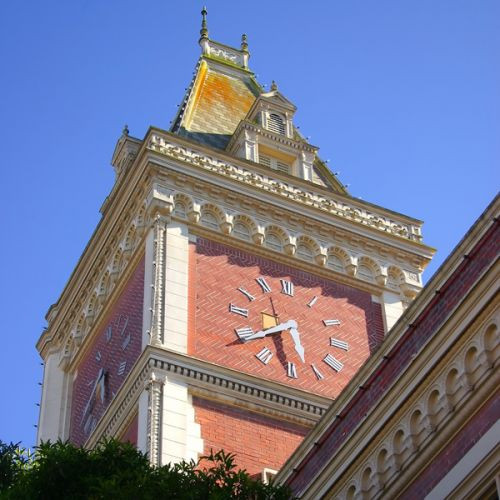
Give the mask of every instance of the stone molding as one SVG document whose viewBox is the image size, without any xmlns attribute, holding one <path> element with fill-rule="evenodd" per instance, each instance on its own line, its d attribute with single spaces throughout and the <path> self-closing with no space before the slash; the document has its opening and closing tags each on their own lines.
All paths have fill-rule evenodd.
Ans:
<svg viewBox="0 0 500 500">
<path fill-rule="evenodd" d="M 391 218 L 376 211 L 371 211 L 353 202 L 348 203 L 331 195 L 330 197 L 311 191 L 307 191 L 290 182 L 285 182 L 277 177 L 261 174 L 230 162 L 217 159 L 195 148 L 181 145 L 172 141 L 168 134 L 156 131 L 149 136 L 146 147 L 151 150 L 171 158 L 188 163 L 230 178 L 236 181 L 253 186 L 295 202 L 316 208 L 336 217 L 342 218 L 400 238 L 420 243 L 422 239 L 421 232 L 421 224 L 416 221 L 412 224 L 396 217 Z"/>
<path fill-rule="evenodd" d="M 167 377 L 174 377 L 186 383 L 190 392 L 211 399 L 215 399 L 228 404 L 244 407 L 252 411 L 310 427 L 319 420 L 331 403 L 330 399 L 308 393 L 273 382 L 261 379 L 162 348 L 147 346 L 108 409 L 99 422 L 86 443 L 86 447 L 93 447 L 101 438 L 121 435 L 128 421 L 128 415 L 133 412 L 141 393 L 154 385 L 155 391 Z M 148 423 L 148 448 L 151 453 L 156 453 L 155 443 L 157 438 L 155 419 Z M 148 405 L 150 412 L 161 411 L 157 397 L 150 391 L 148 397 Z"/>
<path fill-rule="evenodd" d="M 145 388 L 148 393 L 148 407 L 147 430 L 147 442 L 148 456 L 150 461 L 153 466 L 157 466 L 161 465 L 161 440 L 162 434 L 161 430 L 162 422 L 161 418 L 163 407 L 163 387 L 165 380 L 161 373 L 154 370 L 151 372 Z"/>
</svg>

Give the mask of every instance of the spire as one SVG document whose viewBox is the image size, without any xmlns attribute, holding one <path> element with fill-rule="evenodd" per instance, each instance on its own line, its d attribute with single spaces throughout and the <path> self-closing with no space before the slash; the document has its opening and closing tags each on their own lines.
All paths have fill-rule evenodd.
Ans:
<svg viewBox="0 0 500 500">
<path fill-rule="evenodd" d="M 204 6 L 201 12 L 202 16 L 202 21 L 200 33 L 200 42 L 203 40 L 208 40 L 208 32 L 207 23 L 206 19 L 207 13 L 206 7 Z"/>
</svg>

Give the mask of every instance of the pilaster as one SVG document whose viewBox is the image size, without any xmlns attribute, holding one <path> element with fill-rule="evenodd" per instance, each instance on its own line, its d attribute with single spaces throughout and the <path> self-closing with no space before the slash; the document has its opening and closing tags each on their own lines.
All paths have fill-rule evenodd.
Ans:
<svg viewBox="0 0 500 500">
<path fill-rule="evenodd" d="M 188 391 L 188 387 L 186 383 L 178 379 L 171 377 L 167 377 L 163 389 L 162 426 L 161 455 L 161 464 L 176 463 L 182 460 L 197 460 L 199 454 L 203 453 L 203 443 L 199 424 L 195 423 L 195 414 L 191 396 Z"/>
<path fill-rule="evenodd" d="M 164 377 L 153 371 L 146 388 L 148 392 L 148 406 L 147 429 L 147 450 L 150 461 L 152 465 L 156 466 L 161 464 L 161 455 L 162 423 L 163 395 Z"/>
<path fill-rule="evenodd" d="M 69 387 L 67 374 L 64 370 L 60 363 L 60 354 L 56 351 L 48 355 L 45 359 L 39 422 L 38 427 L 37 444 L 49 440 L 53 442 L 67 437 L 67 427 L 66 423 L 67 419 L 68 393 Z"/>
</svg>

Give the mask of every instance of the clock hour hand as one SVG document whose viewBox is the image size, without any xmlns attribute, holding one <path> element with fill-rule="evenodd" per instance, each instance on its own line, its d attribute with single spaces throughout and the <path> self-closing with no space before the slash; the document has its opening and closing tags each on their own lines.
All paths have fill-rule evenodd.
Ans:
<svg viewBox="0 0 500 500">
<path fill-rule="evenodd" d="M 269 328 L 265 330 L 259 331 L 245 338 L 245 341 L 247 341 L 265 337 L 266 336 L 274 333 L 278 333 L 291 328 L 296 328 L 297 324 L 293 319 L 281 324 Z"/>
</svg>

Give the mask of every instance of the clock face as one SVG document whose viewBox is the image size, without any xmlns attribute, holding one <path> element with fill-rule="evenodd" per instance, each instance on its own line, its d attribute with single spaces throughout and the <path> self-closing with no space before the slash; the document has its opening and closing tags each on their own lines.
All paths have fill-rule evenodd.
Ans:
<svg viewBox="0 0 500 500">
<path fill-rule="evenodd" d="M 121 289 L 120 293 L 109 312 L 96 327 L 96 329 L 81 347 L 83 351 L 74 369 L 71 393 L 71 411 L 69 437 L 70 441 L 78 445 L 83 445 L 120 388 L 141 352 L 142 346 L 142 325 L 144 282 L 144 259 L 141 259 L 127 281 Z"/>
<path fill-rule="evenodd" d="M 96 426 L 98 420 L 114 396 L 116 388 L 120 385 L 128 370 L 127 352 L 132 338 L 131 331 L 129 327 L 130 319 L 127 315 L 119 314 L 109 323 L 95 343 L 90 353 L 90 365 L 87 371 L 81 395 L 84 403 L 79 419 L 76 423 L 82 430 L 84 435 L 88 436 Z"/>
<path fill-rule="evenodd" d="M 194 349 L 197 356 L 243 371 L 332 397 L 337 395 L 359 368 L 383 336 L 380 307 L 368 293 L 254 256 L 202 239 L 197 245 L 196 330 Z M 214 255 L 212 250 L 215 246 L 219 251 Z"/>
</svg>

